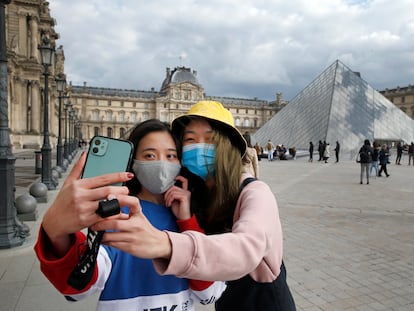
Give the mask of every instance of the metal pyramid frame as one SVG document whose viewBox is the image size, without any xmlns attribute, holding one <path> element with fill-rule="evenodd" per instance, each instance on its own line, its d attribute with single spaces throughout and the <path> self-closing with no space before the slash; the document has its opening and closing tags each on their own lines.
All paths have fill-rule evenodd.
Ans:
<svg viewBox="0 0 414 311">
<path fill-rule="evenodd" d="M 414 120 L 407 115 L 362 79 L 358 73 L 353 71 L 338 60 L 336 60 L 306 87 L 278 113 L 261 127 L 252 137 L 252 143 L 258 142 L 263 147 L 269 139 L 276 145 L 281 144 L 290 147 L 307 150 L 311 140 L 316 147 L 319 140 L 329 142 L 333 147 L 336 141 L 340 142 L 342 151 L 353 152 L 360 147 L 365 139 L 381 141 L 401 141 L 408 143 L 414 141 Z"/>
</svg>

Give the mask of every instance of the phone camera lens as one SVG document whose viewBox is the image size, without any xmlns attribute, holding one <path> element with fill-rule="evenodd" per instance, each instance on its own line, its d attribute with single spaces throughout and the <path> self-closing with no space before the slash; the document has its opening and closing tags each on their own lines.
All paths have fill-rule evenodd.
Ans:
<svg viewBox="0 0 414 311">
<path fill-rule="evenodd" d="M 98 139 L 96 140 L 95 141 L 95 145 L 100 145 L 101 141 Z"/>
<path fill-rule="evenodd" d="M 92 152 L 96 154 L 97 152 L 98 154 L 99 149 L 96 147 L 95 146 L 92 150 Z"/>
</svg>

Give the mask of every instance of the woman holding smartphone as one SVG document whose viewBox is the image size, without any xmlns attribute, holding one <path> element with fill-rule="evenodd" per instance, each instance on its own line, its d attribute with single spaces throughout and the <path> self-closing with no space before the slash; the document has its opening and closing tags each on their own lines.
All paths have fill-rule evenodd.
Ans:
<svg viewBox="0 0 414 311">
<path fill-rule="evenodd" d="M 41 264 L 41 270 L 57 289 L 70 300 L 80 300 L 101 290 L 97 310 L 194 310 L 194 302 L 211 303 L 224 291 L 226 285 L 222 282 L 213 282 L 190 280 L 170 275 L 161 275 L 156 272 L 151 260 L 139 258 L 108 245 L 98 246 L 97 263 L 90 281 L 81 291 L 68 285 L 67 281 L 85 249 L 85 235 L 80 231 L 103 219 L 96 214 L 97 202 L 106 198 L 111 199 L 119 196 L 121 204 L 138 208 L 150 223 L 153 230 L 162 232 L 166 230 L 174 232 L 181 230 L 192 230 L 202 232 L 195 218 L 190 216 L 190 193 L 187 189 L 187 179 L 178 176 L 180 169 L 180 152 L 168 126 L 158 120 L 152 119 L 139 124 L 132 130 L 129 139 L 134 145 L 135 155 L 130 169 L 131 173 L 116 173 L 119 182 L 126 182 L 126 187 L 105 186 L 100 188 L 97 182 L 101 177 L 79 179 L 85 159 L 83 155 L 70 174 L 53 204 L 44 216 L 35 250 Z M 128 208 L 124 208 L 123 213 L 113 217 L 127 221 L 132 213 Z M 125 244 L 131 243 L 128 232 L 123 238 Z M 177 179 L 183 187 L 173 186 Z M 113 184 L 108 178 L 103 177 L 107 184 Z M 120 233 L 117 228 L 111 228 Z"/>
<path fill-rule="evenodd" d="M 105 233 L 103 242 L 139 257 L 152 259 L 159 274 L 207 280 L 227 280 L 227 289 L 216 304 L 216 310 L 275 310 L 292 311 L 297 309 L 286 281 L 286 271 L 283 261 L 283 238 L 277 203 L 273 193 L 263 181 L 253 180 L 251 175 L 243 172 L 242 158 L 246 149 L 246 143 L 239 131 L 235 128 L 232 114 L 218 102 L 210 101 L 202 101 L 192 106 L 187 114 L 174 120 L 172 126 L 174 135 L 183 143 L 182 165 L 201 178 L 208 189 L 207 195 L 199 199 L 199 204 L 193 210 L 206 234 L 190 230 L 181 233 L 157 230 L 147 220 L 137 204 L 131 201 L 124 204 L 130 204 L 131 211 L 129 220 L 116 219 L 104 220 L 93 225 L 94 230 L 115 229 L 120 231 Z M 116 176 L 112 175 L 108 179 L 117 180 Z M 124 196 L 120 195 L 118 199 L 123 200 Z"/>
</svg>

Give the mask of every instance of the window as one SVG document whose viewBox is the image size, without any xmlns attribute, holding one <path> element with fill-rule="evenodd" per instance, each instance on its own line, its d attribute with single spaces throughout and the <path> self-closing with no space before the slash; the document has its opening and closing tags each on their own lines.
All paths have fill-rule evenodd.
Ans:
<svg viewBox="0 0 414 311">
<path fill-rule="evenodd" d="M 106 114 L 106 121 L 112 121 L 112 111 L 107 111 Z"/>
<path fill-rule="evenodd" d="M 149 119 L 149 113 L 148 112 L 144 112 L 143 115 L 143 121 L 145 121 Z"/>
<path fill-rule="evenodd" d="M 124 122 L 125 120 L 125 113 L 126 112 L 123 111 L 119 112 L 119 120 L 120 122 Z"/>
<path fill-rule="evenodd" d="M 94 133 L 95 137 L 97 135 L 99 135 L 99 127 L 94 127 Z"/>
<path fill-rule="evenodd" d="M 112 137 L 113 133 L 113 129 L 110 127 L 108 127 L 107 130 L 107 135 L 108 137 Z"/>
<path fill-rule="evenodd" d="M 137 111 L 136 113 L 135 111 L 131 113 L 131 118 L 132 122 L 135 122 L 133 123 L 137 122 Z"/>
<path fill-rule="evenodd" d="M 125 132 L 125 128 L 121 127 L 120 130 L 120 137 L 123 138 L 125 134 L 126 130 Z"/>
<path fill-rule="evenodd" d="M 92 120 L 95 121 L 99 121 L 99 112 L 98 110 L 94 110 L 92 113 Z"/>
<path fill-rule="evenodd" d="M 236 118 L 235 119 L 235 123 L 236 127 L 239 127 L 241 122 L 240 123 L 240 118 L 238 117 Z"/>
</svg>

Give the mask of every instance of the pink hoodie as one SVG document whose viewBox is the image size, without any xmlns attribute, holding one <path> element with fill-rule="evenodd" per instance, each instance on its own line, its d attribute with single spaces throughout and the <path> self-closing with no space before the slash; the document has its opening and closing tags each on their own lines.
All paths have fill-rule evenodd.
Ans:
<svg viewBox="0 0 414 311">
<path fill-rule="evenodd" d="M 172 255 L 170 260 L 154 259 L 155 269 L 162 275 L 172 274 L 181 277 L 203 280 L 223 280 L 228 281 L 238 279 L 248 274 L 257 282 L 270 282 L 276 279 L 280 272 L 283 254 L 282 231 L 276 199 L 267 184 L 258 180 L 248 184 L 241 193 L 235 211 L 232 232 L 213 235 L 207 235 L 194 231 L 186 231 L 182 233 L 167 232 L 172 244 Z M 243 173 L 242 180 L 251 176 Z"/>
</svg>

